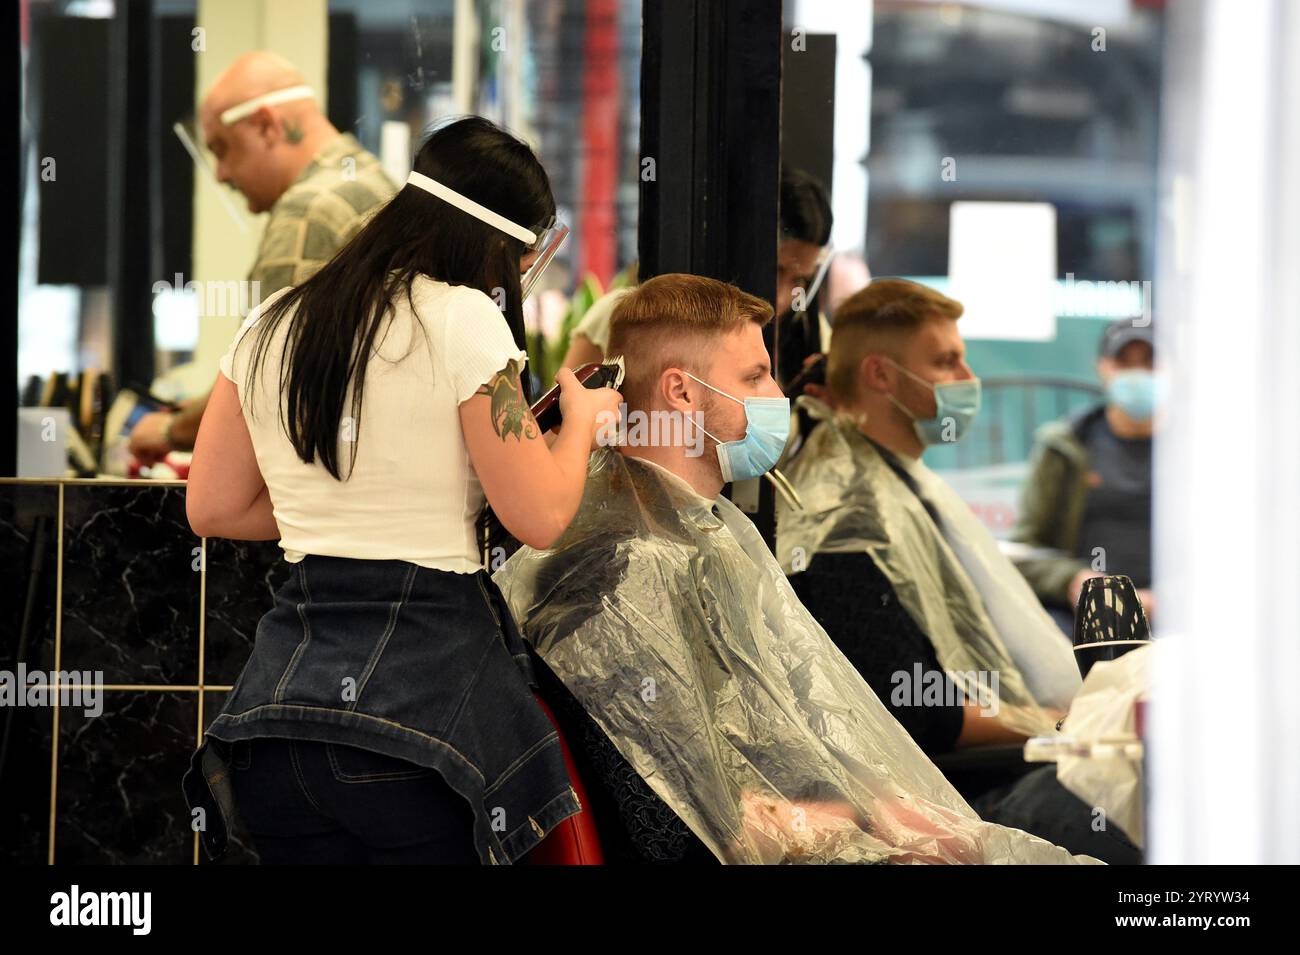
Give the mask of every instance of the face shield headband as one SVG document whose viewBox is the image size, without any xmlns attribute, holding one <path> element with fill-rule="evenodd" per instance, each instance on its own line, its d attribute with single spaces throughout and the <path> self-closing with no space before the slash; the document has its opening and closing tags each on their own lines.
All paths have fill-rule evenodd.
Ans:
<svg viewBox="0 0 1300 955">
<path fill-rule="evenodd" d="M 314 98 L 314 90 L 309 85 L 298 85 L 273 91 L 253 97 L 223 111 L 219 117 L 221 124 L 228 126 L 250 116 L 263 106 L 269 106 L 297 100 Z"/>
<path fill-rule="evenodd" d="M 202 137 L 198 132 L 196 120 L 192 117 L 184 122 L 178 121 L 172 124 L 172 129 L 196 167 L 211 184 L 217 188 L 217 195 L 223 206 L 242 231 L 247 232 L 249 227 L 245 218 L 232 202 L 228 192 L 217 179 L 205 151 L 199 147 Z M 263 106 L 269 106 L 298 100 L 315 98 L 314 90 L 308 85 L 303 84 L 272 91 L 251 98 L 226 109 L 218 117 L 222 125 L 229 126 L 250 116 Z"/>
<path fill-rule="evenodd" d="M 464 212 L 523 243 L 527 253 L 536 252 L 537 256 L 527 273 L 521 277 L 522 298 L 526 298 L 535 289 L 542 274 L 553 259 L 570 231 L 568 227 L 552 218 L 540 231 L 534 232 L 493 211 L 432 178 L 412 170 L 406 182 L 433 195 Z"/>
</svg>

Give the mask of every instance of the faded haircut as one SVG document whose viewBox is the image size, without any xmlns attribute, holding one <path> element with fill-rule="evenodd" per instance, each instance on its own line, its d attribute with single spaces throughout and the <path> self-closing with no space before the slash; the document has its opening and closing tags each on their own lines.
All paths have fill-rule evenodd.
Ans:
<svg viewBox="0 0 1300 955">
<path fill-rule="evenodd" d="M 965 310 L 962 304 L 925 285 L 898 278 L 882 278 L 875 280 L 840 304 L 836 311 L 827 365 L 827 385 L 836 400 L 850 402 L 855 399 L 857 372 L 863 358 L 872 353 L 896 354 L 925 322 L 937 317 L 957 320 Z"/>
<path fill-rule="evenodd" d="M 773 317 L 772 305 L 725 282 L 688 274 L 670 273 L 644 281 L 620 301 L 612 314 L 607 356 L 624 355 L 626 375 L 620 390 L 629 409 L 647 410 L 653 403 L 654 391 L 664 370 L 673 366 L 699 374 L 707 367 L 712 341 L 751 322 L 764 327 Z"/>
</svg>

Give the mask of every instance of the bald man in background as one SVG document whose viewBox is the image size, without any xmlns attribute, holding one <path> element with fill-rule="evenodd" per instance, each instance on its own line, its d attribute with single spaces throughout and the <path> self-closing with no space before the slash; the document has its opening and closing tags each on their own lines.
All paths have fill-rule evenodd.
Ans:
<svg viewBox="0 0 1300 955">
<path fill-rule="evenodd" d="M 284 59 L 264 50 L 242 55 L 220 75 L 201 103 L 199 117 L 206 146 L 216 159 L 216 179 L 242 192 L 252 213 L 270 212 L 256 260 L 247 278 L 262 300 L 286 286 L 299 284 L 327 262 L 396 191 L 377 160 L 350 133 L 340 133 L 321 112 L 318 101 L 305 90 L 305 77 Z M 207 400 L 206 394 L 174 413 L 158 412 L 143 416 L 131 433 L 129 450 L 144 465 L 160 462 L 172 450 L 191 450 Z M 251 100 L 284 91 L 281 102 L 264 102 L 249 110 Z"/>
</svg>

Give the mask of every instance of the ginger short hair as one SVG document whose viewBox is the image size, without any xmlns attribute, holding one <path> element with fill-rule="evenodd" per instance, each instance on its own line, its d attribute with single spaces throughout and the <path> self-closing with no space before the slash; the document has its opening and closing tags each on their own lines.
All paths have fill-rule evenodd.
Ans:
<svg viewBox="0 0 1300 955">
<path fill-rule="evenodd" d="M 839 305 L 834 317 L 834 325 L 827 363 L 827 385 L 836 400 L 852 402 L 855 398 L 857 372 L 863 358 L 874 352 L 897 353 L 924 323 L 937 317 L 957 320 L 965 310 L 962 304 L 925 285 L 898 278 L 882 278 L 873 281 Z"/>
<path fill-rule="evenodd" d="M 664 369 L 676 367 L 702 375 L 707 366 L 712 342 L 722 335 L 736 331 L 751 322 L 764 327 L 773 317 L 772 305 L 725 282 L 688 274 L 664 274 L 641 283 L 621 300 L 612 314 L 607 356 L 624 355 L 626 374 L 620 390 L 629 409 L 645 409 L 651 405 L 655 388 Z"/>
</svg>

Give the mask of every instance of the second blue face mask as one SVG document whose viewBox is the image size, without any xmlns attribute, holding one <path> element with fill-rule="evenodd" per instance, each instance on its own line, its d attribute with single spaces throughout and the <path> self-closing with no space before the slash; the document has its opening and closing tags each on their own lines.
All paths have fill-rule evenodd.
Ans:
<svg viewBox="0 0 1300 955">
<path fill-rule="evenodd" d="M 918 418 L 896 398 L 890 394 L 890 400 L 912 419 L 914 430 L 919 440 L 926 446 L 957 441 L 965 434 L 980 408 L 981 400 L 981 381 L 977 378 L 938 383 L 929 382 L 890 359 L 886 358 L 897 369 L 931 389 L 936 399 L 936 415 L 930 418 Z"/>
<path fill-rule="evenodd" d="M 1155 413 L 1158 398 L 1155 375 L 1151 372 L 1143 369 L 1125 369 L 1114 374 L 1106 390 L 1108 400 L 1136 421 L 1143 422 L 1150 420 Z"/>
<path fill-rule="evenodd" d="M 725 442 L 720 441 L 705 429 L 705 433 L 717 441 L 717 452 L 723 479 L 729 482 L 759 477 L 775 466 L 783 451 L 789 434 L 790 422 L 789 398 L 747 397 L 742 401 L 687 372 L 692 379 L 723 396 L 743 405 L 746 413 L 746 432 L 742 439 Z"/>
</svg>

